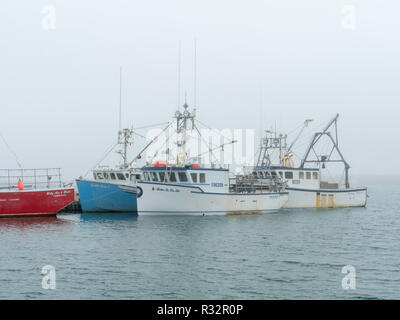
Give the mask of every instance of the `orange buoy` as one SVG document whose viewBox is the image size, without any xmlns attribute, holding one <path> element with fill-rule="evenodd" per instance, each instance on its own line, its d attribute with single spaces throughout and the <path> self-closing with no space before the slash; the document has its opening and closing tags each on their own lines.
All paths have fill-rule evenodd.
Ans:
<svg viewBox="0 0 400 320">
<path fill-rule="evenodd" d="M 17 185 L 19 190 L 23 190 L 24 189 L 24 185 L 22 181 L 20 180 L 19 180 Z"/>
<path fill-rule="evenodd" d="M 153 163 L 153 166 L 158 167 L 163 167 L 161 166 L 165 167 L 167 166 L 167 162 L 165 161 L 155 161 L 157 162 Z"/>
<path fill-rule="evenodd" d="M 192 168 L 199 168 L 199 164 L 198 163 L 194 163 L 192 166 Z"/>
</svg>

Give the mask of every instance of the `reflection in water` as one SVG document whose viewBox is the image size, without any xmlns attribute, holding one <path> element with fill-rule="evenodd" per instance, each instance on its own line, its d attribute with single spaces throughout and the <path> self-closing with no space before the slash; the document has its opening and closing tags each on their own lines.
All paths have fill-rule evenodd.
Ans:
<svg viewBox="0 0 400 320">
<path fill-rule="evenodd" d="M 83 221 L 106 222 L 115 221 L 133 221 L 137 220 L 138 216 L 136 213 L 84 213 L 80 214 L 80 220 Z"/>
<path fill-rule="evenodd" d="M 68 225 L 69 225 L 73 222 L 67 220 L 59 219 L 55 216 L 51 216 L 47 217 L 43 216 L 41 217 L 20 217 L 0 218 L 0 231 L 9 230 L 11 229 L 24 231 L 28 230 L 43 229 L 50 229 Z"/>
</svg>

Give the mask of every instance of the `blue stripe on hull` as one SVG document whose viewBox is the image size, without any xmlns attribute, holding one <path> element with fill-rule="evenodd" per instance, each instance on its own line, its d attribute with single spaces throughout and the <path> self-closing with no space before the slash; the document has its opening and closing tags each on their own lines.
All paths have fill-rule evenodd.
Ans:
<svg viewBox="0 0 400 320">
<path fill-rule="evenodd" d="M 119 185 L 108 183 L 101 183 L 94 181 L 76 180 L 78 190 L 82 209 L 83 212 L 137 212 L 137 199 L 136 194 L 122 190 Z"/>
</svg>

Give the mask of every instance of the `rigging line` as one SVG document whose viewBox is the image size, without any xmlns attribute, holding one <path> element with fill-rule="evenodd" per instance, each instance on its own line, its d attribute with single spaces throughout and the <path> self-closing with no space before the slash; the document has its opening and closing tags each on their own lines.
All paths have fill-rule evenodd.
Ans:
<svg viewBox="0 0 400 320">
<path fill-rule="evenodd" d="M 110 153 L 115 147 L 119 144 L 118 141 L 111 146 L 112 147 L 107 148 L 105 153 L 103 157 L 93 166 L 89 169 L 87 171 L 84 176 L 85 177 L 87 176 L 89 172 L 99 165 Z"/>
<path fill-rule="evenodd" d="M 167 145 L 168 142 L 169 144 L 170 136 L 167 136 L 165 140 L 161 146 L 160 146 L 158 150 L 156 150 L 156 151 L 151 159 L 150 163 L 153 162 L 154 158 L 157 156 L 160 151 L 162 151 L 163 147 Z M 168 152 L 168 157 L 169 155 L 169 150 Z M 164 153 L 167 154 L 167 152 Z M 170 148 L 165 148 L 168 149 Z"/>
<path fill-rule="evenodd" d="M 159 123 L 157 124 L 144 126 L 136 128 L 133 128 L 133 130 L 138 130 L 154 127 L 156 127 L 160 125 L 165 125 L 169 123 L 167 122 L 162 122 L 164 123 Z"/>
<path fill-rule="evenodd" d="M 148 139 L 148 138 L 134 131 L 132 131 L 132 133 L 142 138 L 147 139 Z"/>
<path fill-rule="evenodd" d="M 171 126 L 172 122 L 170 123 L 168 123 L 168 125 L 154 138 L 137 154 L 129 164 L 130 167 L 136 160 L 141 158 L 142 153 L 158 139 L 167 129 Z"/>
<path fill-rule="evenodd" d="M 206 127 L 206 128 L 211 130 L 217 133 L 225 139 L 229 141 L 233 139 L 229 138 L 228 138 L 223 135 L 215 129 L 212 128 L 207 126 L 207 125 L 200 121 L 201 120 L 196 119 L 194 120 L 198 122 L 202 125 Z"/>
<path fill-rule="evenodd" d="M 296 131 L 304 125 L 304 121 L 302 124 L 298 126 L 288 133 L 287 134 L 288 136 Z"/>
<path fill-rule="evenodd" d="M 222 149 L 227 145 L 233 144 L 237 142 L 238 141 L 233 140 L 232 141 L 225 143 L 215 147 L 216 148 L 212 148 L 211 151 L 216 150 L 221 148 Z M 209 152 L 209 151 L 196 155 L 198 156 L 195 157 L 200 157 L 205 154 Z"/>
<path fill-rule="evenodd" d="M 216 148 L 222 145 L 220 143 L 219 145 L 217 144 L 209 143 L 208 146 L 210 146 L 214 148 L 214 147 Z M 186 134 L 189 138 L 194 139 L 199 137 L 193 135 L 187 134 Z M 230 143 L 233 139 L 229 139 L 229 140 L 226 138 L 227 142 L 224 142 L 224 144 Z M 225 141 L 225 139 L 223 140 Z"/>
<path fill-rule="evenodd" d="M 8 144 L 3 135 L 0 132 L 0 137 L 1 137 L 4 143 L 11 154 L 13 155 L 16 162 L 20 169 L 23 169 L 20 163 L 16 154 L 13 150 Z"/>
<path fill-rule="evenodd" d="M 212 157 L 213 155 L 215 159 L 217 163 L 218 162 L 219 166 L 222 167 L 220 162 L 219 162 L 217 158 L 213 153 L 211 148 L 208 145 L 207 141 L 205 141 L 205 140 L 201 134 L 197 126 L 195 125 L 194 127 L 198 133 L 200 137 L 208 147 L 209 149 L 209 153 L 211 153 Z"/>
<path fill-rule="evenodd" d="M 152 163 L 154 159 L 162 149 L 164 146 L 165 145 L 168 143 L 170 138 L 168 137 L 170 136 L 167 136 L 165 141 L 164 142 L 160 147 L 153 155 L 150 161 L 150 163 Z M 168 161 L 169 159 L 169 150 L 168 152 Z M 164 153 L 167 154 L 167 152 Z M 169 149 L 168 147 L 167 149 Z"/>
</svg>

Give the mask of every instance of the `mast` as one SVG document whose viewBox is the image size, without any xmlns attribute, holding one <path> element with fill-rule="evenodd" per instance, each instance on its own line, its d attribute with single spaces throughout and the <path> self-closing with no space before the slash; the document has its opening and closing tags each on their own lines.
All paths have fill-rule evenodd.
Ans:
<svg viewBox="0 0 400 320">
<path fill-rule="evenodd" d="M 120 89 L 119 110 L 119 124 L 118 139 L 118 143 L 119 145 L 123 145 L 123 149 L 122 151 L 120 150 L 116 152 L 121 155 L 122 161 L 122 163 L 121 163 L 119 168 L 124 169 L 129 167 L 128 160 L 127 156 L 128 148 L 132 143 L 133 130 L 131 129 L 126 128 L 122 129 L 122 67 L 120 67 Z"/>
<path fill-rule="evenodd" d="M 122 128 L 122 65 L 120 68 L 120 92 L 119 109 L 119 132 L 121 132 Z"/>
<path fill-rule="evenodd" d="M 195 37 L 194 42 L 194 108 L 196 108 L 197 100 L 197 42 Z"/>
<path fill-rule="evenodd" d="M 195 126 L 194 123 L 195 118 L 196 114 L 196 109 L 194 108 L 192 112 L 189 111 L 187 102 L 185 101 L 184 105 L 183 106 L 183 111 L 182 113 L 179 109 L 175 113 L 176 124 L 177 136 L 177 143 L 176 141 L 177 149 L 177 155 L 182 154 L 186 154 L 186 132 L 188 129 L 188 124 L 191 123 L 191 130 L 193 130 Z"/>
<path fill-rule="evenodd" d="M 177 82 L 178 88 L 178 100 L 177 102 L 178 106 L 178 110 L 180 109 L 181 99 L 181 58 L 181 50 L 182 52 L 181 45 L 181 39 L 178 44 L 178 80 L 177 78 L 178 84 Z"/>
<path fill-rule="evenodd" d="M 278 165 L 281 166 L 283 165 L 283 159 L 287 152 L 287 135 L 279 134 L 279 136 L 276 131 L 265 130 L 266 136 L 262 138 L 261 147 L 257 163 L 257 166 L 272 166 L 272 161 L 271 156 L 273 155 L 269 152 L 272 150 L 278 150 L 279 154 L 278 161 Z"/>
</svg>

